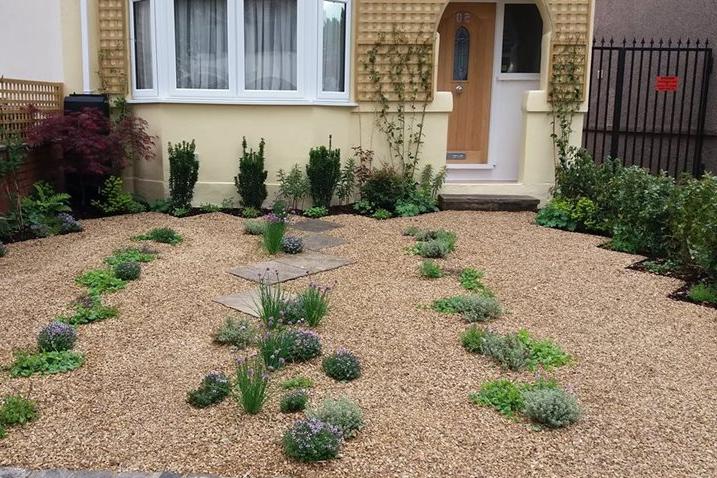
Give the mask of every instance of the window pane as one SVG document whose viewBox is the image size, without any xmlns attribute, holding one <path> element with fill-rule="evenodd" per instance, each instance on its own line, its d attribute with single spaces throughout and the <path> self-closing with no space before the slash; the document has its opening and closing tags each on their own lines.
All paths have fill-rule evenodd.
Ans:
<svg viewBox="0 0 717 478">
<path fill-rule="evenodd" d="M 244 0 L 245 57 L 245 88 L 249 90 L 297 90 L 297 0 Z"/>
<path fill-rule="evenodd" d="M 505 9 L 505 17 L 502 50 L 502 61 L 501 72 L 506 73 L 540 73 L 542 43 L 543 23 L 537 6 L 532 4 L 506 4 Z"/>
<path fill-rule="evenodd" d="M 345 92 L 345 73 L 346 31 L 346 4 L 342 2 L 323 1 L 323 49 L 322 60 L 323 70 L 322 91 L 329 92 Z"/>
<path fill-rule="evenodd" d="M 135 77 L 136 89 L 153 89 L 152 46 L 152 30 L 151 19 L 150 0 L 140 0 L 133 3 L 134 28 L 135 42 Z"/>
<path fill-rule="evenodd" d="M 466 81 L 468 78 L 468 71 L 470 47 L 470 33 L 465 27 L 461 26 L 456 31 L 454 43 L 454 54 L 453 77 L 453 81 Z"/>
<path fill-rule="evenodd" d="M 175 24 L 176 66 L 177 88 L 200 89 L 228 89 L 229 84 L 228 61 L 228 35 L 227 0 L 174 0 Z"/>
</svg>

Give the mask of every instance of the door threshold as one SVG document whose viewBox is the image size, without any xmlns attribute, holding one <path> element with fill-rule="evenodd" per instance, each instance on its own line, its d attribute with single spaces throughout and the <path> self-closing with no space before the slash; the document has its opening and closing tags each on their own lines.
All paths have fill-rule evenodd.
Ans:
<svg viewBox="0 0 717 478">
<path fill-rule="evenodd" d="M 446 170 L 486 170 L 495 169 L 495 164 L 456 164 L 452 163 L 450 164 L 446 164 Z"/>
</svg>

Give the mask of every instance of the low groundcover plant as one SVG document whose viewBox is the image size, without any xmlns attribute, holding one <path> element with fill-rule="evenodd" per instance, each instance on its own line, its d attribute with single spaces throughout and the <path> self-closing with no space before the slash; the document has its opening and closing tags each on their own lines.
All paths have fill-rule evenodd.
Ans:
<svg viewBox="0 0 717 478">
<path fill-rule="evenodd" d="M 342 433 L 337 427 L 315 418 L 310 418 L 296 421 L 291 428 L 284 434 L 282 442 L 285 454 L 291 458 L 305 462 L 314 462 L 332 459 L 337 457 L 342 444 Z"/>
</svg>

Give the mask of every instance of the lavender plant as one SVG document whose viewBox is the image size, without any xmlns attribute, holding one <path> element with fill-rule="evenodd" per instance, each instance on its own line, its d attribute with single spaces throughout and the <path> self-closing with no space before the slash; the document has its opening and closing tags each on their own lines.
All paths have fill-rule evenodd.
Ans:
<svg viewBox="0 0 717 478">
<path fill-rule="evenodd" d="M 351 381 L 361 376 L 361 365 L 358 357 L 346 349 L 341 348 L 331 355 L 325 358 L 322 363 L 322 368 L 327 375 L 332 378 L 339 381 Z"/>
<path fill-rule="evenodd" d="M 559 388 L 549 388 L 545 389 L 539 389 L 523 392 L 524 414 L 536 422 L 550 428 L 559 428 L 564 427 L 576 422 L 580 416 L 580 409 L 574 396 L 571 394 Z"/>
<path fill-rule="evenodd" d="M 284 434 L 282 442 L 285 454 L 291 458 L 305 462 L 316 462 L 336 458 L 340 450 L 342 442 L 342 434 L 338 428 L 315 418 L 296 421 L 291 428 Z"/>
<path fill-rule="evenodd" d="M 75 329 L 71 326 L 65 323 L 58 321 L 54 321 L 40 331 L 37 340 L 38 347 L 41 352 L 59 352 L 71 350 L 74 346 L 77 336 Z"/>
<path fill-rule="evenodd" d="M 267 390 L 269 377 L 261 360 L 256 357 L 248 359 L 239 359 L 238 363 L 235 383 L 236 391 L 236 400 L 247 414 L 256 414 L 260 412 L 268 397 Z"/>
</svg>

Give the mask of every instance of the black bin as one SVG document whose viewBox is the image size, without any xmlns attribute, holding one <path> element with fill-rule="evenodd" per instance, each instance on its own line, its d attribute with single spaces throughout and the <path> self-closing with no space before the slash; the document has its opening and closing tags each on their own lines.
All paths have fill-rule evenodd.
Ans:
<svg viewBox="0 0 717 478">
<path fill-rule="evenodd" d="M 64 110 L 65 114 L 72 112 L 79 112 L 87 108 L 98 109 L 105 117 L 109 117 L 110 109 L 109 100 L 106 95 L 96 94 L 74 94 L 74 93 L 64 98 Z"/>
</svg>

